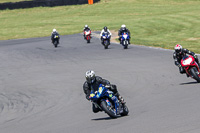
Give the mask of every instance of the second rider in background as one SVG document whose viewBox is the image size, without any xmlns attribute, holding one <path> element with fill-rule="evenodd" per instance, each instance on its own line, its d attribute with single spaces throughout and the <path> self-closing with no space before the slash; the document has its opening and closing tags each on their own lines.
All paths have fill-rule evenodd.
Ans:
<svg viewBox="0 0 200 133">
<path fill-rule="evenodd" d="M 92 30 L 87 26 L 89 25 L 85 25 L 84 29 L 83 30 L 83 35 L 85 40 L 86 38 L 85 31 L 91 30 L 90 31 Z"/>
<path fill-rule="evenodd" d="M 53 31 L 51 35 L 51 40 L 53 44 L 54 42 L 54 37 L 56 34 L 59 38 L 58 39 L 58 43 L 59 45 L 59 41 L 60 37 L 59 34 L 56 29 L 53 29 Z"/>
<path fill-rule="evenodd" d="M 128 34 L 131 39 L 130 32 L 126 27 L 127 26 L 123 24 L 122 26 L 121 24 L 121 27 L 118 32 L 118 33 L 120 44 L 122 44 L 121 40 L 122 36 L 122 33 L 125 33 L 123 32 L 128 33 Z M 129 45 L 130 44 L 130 40 L 128 40 Z"/>
<path fill-rule="evenodd" d="M 179 44 L 177 44 L 174 49 L 175 51 L 173 54 L 174 62 L 175 60 L 175 65 L 179 67 L 179 70 L 181 74 L 186 73 L 184 68 L 183 68 L 181 64 L 181 60 L 186 54 L 191 55 L 192 55 L 199 66 L 200 66 L 199 61 L 197 56 L 194 52 L 187 50 L 189 49 L 181 48 L 183 47 Z M 188 78 L 188 75 L 187 76 Z"/>
<path fill-rule="evenodd" d="M 102 45 L 103 43 L 103 34 L 106 32 L 110 35 L 109 42 L 110 45 L 111 34 L 112 35 L 109 29 L 105 26 L 102 30 L 100 34 L 101 40 Z"/>
</svg>

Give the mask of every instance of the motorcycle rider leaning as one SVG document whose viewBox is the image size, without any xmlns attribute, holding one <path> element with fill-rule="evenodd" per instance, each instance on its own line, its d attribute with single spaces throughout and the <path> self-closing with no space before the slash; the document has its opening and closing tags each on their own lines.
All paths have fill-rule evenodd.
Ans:
<svg viewBox="0 0 200 133">
<path fill-rule="evenodd" d="M 118 33 L 120 44 L 122 44 L 121 37 L 122 39 L 122 33 L 125 33 L 123 32 L 128 33 L 129 37 L 130 38 L 131 38 L 130 33 L 130 31 L 125 27 L 127 26 L 123 24 L 122 26 L 121 24 L 121 27 L 118 32 Z M 129 45 L 130 44 L 130 40 L 128 40 Z"/>
<path fill-rule="evenodd" d="M 187 54 L 192 55 L 199 66 L 200 66 L 199 63 L 199 61 L 197 55 L 195 55 L 195 53 L 191 51 L 190 51 L 187 49 L 181 48 L 183 47 L 179 44 L 177 44 L 174 49 L 175 49 L 175 53 L 174 51 L 173 56 L 175 63 L 175 65 L 179 67 L 179 70 L 181 74 L 186 73 L 184 68 L 182 67 L 181 63 L 181 59 Z M 188 78 L 188 75 L 187 76 Z"/>
<path fill-rule="evenodd" d="M 60 37 L 59 34 L 56 29 L 53 29 L 53 31 L 51 35 L 51 40 L 53 44 L 54 42 L 54 36 L 57 35 L 58 35 L 58 43 L 59 45 L 59 41 Z"/>
<path fill-rule="evenodd" d="M 110 82 L 108 80 L 104 79 L 103 78 L 99 76 L 95 76 L 95 72 L 91 70 L 90 70 L 86 72 L 86 80 L 83 85 L 83 89 L 85 94 L 86 94 L 86 99 L 89 100 L 90 100 L 90 94 L 93 89 L 94 92 L 99 90 L 98 89 L 98 88 L 100 84 L 104 85 L 107 89 L 111 90 L 114 94 L 119 100 L 122 104 L 125 104 L 124 99 L 122 98 L 117 90 L 117 86 L 113 84 L 110 84 Z M 93 112 L 96 113 L 99 111 L 98 107 L 97 107 L 93 104 L 92 103 Z"/>
<path fill-rule="evenodd" d="M 90 30 L 91 30 L 89 26 L 88 28 L 88 25 L 85 25 L 83 30 L 83 35 L 85 40 L 86 38 L 85 33 L 84 32 Z"/>
<path fill-rule="evenodd" d="M 103 33 L 109 32 L 108 33 L 109 36 L 110 34 L 109 43 L 110 45 L 110 39 L 112 34 L 109 29 L 105 26 L 102 30 L 100 34 L 101 40 L 102 45 L 103 43 Z"/>
</svg>

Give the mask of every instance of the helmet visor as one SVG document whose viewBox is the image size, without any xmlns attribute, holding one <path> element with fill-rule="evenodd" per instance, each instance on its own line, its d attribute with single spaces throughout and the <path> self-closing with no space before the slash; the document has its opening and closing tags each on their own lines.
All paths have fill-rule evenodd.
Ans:
<svg viewBox="0 0 200 133">
<path fill-rule="evenodd" d="M 91 84 L 92 83 L 95 81 L 95 77 L 94 76 L 92 77 L 86 77 L 86 81 Z"/>
<path fill-rule="evenodd" d="M 176 49 L 175 51 L 178 53 L 182 52 L 181 51 L 181 49 Z"/>
</svg>

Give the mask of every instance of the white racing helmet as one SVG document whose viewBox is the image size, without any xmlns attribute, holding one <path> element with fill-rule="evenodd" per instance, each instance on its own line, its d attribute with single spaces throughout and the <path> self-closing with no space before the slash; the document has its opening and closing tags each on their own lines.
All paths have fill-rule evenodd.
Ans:
<svg viewBox="0 0 200 133">
<path fill-rule="evenodd" d="M 177 44 L 174 48 L 177 53 L 180 53 L 182 50 L 182 46 L 179 44 Z"/>
<path fill-rule="evenodd" d="M 86 76 L 84 77 L 86 77 L 86 81 L 91 84 L 92 83 L 95 81 L 95 72 L 92 70 L 90 70 L 86 72 Z"/>
<path fill-rule="evenodd" d="M 126 28 L 126 25 L 124 23 L 122 26 L 121 24 L 121 28 Z"/>
<path fill-rule="evenodd" d="M 56 29 L 54 27 L 53 32 L 56 32 Z"/>
</svg>

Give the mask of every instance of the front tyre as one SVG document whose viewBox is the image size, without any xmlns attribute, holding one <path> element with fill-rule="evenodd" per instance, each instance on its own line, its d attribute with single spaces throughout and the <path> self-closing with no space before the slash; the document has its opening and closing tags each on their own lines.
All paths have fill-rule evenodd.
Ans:
<svg viewBox="0 0 200 133">
<path fill-rule="evenodd" d="M 124 116 L 128 115 L 129 111 L 127 106 L 125 105 L 123 105 L 123 113 L 119 114 L 122 116 Z"/>
<path fill-rule="evenodd" d="M 90 43 L 90 38 L 91 37 L 87 36 L 87 43 Z"/>
<path fill-rule="evenodd" d="M 126 49 L 128 48 L 128 42 L 129 41 L 125 40 L 122 42 L 125 50 Z"/>
<path fill-rule="evenodd" d="M 105 42 L 104 40 L 104 48 L 107 49 L 108 49 L 108 44 L 109 46 L 108 41 L 107 39 Z"/>
<path fill-rule="evenodd" d="M 100 104 L 102 108 L 105 112 L 106 113 L 112 118 L 117 118 L 116 112 L 115 111 L 113 107 L 107 105 L 106 101 L 101 101 L 101 104 Z"/>
<path fill-rule="evenodd" d="M 198 75 L 198 71 L 196 67 L 192 67 L 190 70 L 190 73 L 195 80 L 199 83 L 200 83 L 200 77 Z"/>
<path fill-rule="evenodd" d="M 56 39 L 54 42 L 54 46 L 57 47 L 58 43 L 58 41 Z"/>
</svg>

